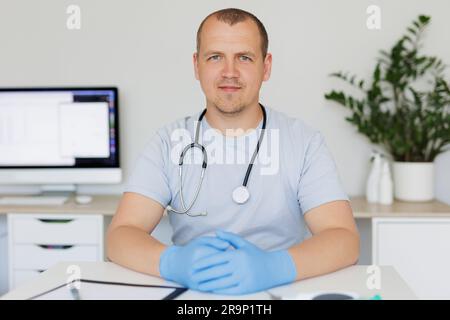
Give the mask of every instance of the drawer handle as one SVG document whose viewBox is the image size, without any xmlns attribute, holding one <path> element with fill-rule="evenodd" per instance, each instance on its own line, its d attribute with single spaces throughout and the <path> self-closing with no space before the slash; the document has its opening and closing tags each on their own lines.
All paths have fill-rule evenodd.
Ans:
<svg viewBox="0 0 450 320">
<path fill-rule="evenodd" d="M 47 249 L 60 249 L 64 250 L 69 249 L 75 246 L 73 245 L 43 245 L 37 244 L 40 248 Z"/>
<path fill-rule="evenodd" d="M 74 220 L 75 219 L 37 219 L 40 221 L 44 223 L 68 223 Z"/>
</svg>

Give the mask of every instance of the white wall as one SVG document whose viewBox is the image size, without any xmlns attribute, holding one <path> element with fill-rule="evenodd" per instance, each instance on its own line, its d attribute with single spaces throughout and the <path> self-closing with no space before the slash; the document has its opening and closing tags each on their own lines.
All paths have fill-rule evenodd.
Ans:
<svg viewBox="0 0 450 320">
<path fill-rule="evenodd" d="M 419 13 L 432 15 L 432 23 L 425 40 L 425 51 L 442 57 L 450 64 L 450 21 L 448 17 L 450 1 L 426 0 L 369 1 L 361 0 L 281 1 L 257 0 L 249 1 L 167 0 L 163 1 L 49 0 L 34 1 L 24 0 L 0 0 L 0 86 L 59 86 L 118 85 L 121 96 L 120 103 L 122 160 L 125 177 L 129 172 L 134 160 L 156 128 L 172 120 L 195 112 L 204 107 L 204 97 L 193 74 L 192 57 L 195 47 L 195 34 L 199 24 L 206 15 L 216 9 L 235 6 L 251 11 L 263 21 L 269 33 L 270 49 L 274 57 L 272 77 L 263 87 L 261 102 L 302 119 L 323 132 L 334 156 L 346 191 L 351 195 L 363 195 L 371 146 L 344 118 L 348 112 L 343 107 L 324 101 L 324 92 L 342 86 L 337 80 L 326 77 L 331 71 L 350 70 L 366 78 L 370 75 L 378 49 L 389 48 Z M 450 152 L 436 159 L 437 169 L 436 194 L 439 199 L 450 203 Z M 81 8 L 82 20 L 81 30 L 69 31 L 66 27 L 66 9 L 69 4 L 78 4 Z M 382 28 L 378 31 L 366 29 L 366 8 L 372 4 L 380 5 L 382 15 Z M 121 186 L 97 186 L 81 186 L 81 191 L 97 193 L 121 193 Z M 26 190 L 2 186 L 0 192 Z"/>
</svg>

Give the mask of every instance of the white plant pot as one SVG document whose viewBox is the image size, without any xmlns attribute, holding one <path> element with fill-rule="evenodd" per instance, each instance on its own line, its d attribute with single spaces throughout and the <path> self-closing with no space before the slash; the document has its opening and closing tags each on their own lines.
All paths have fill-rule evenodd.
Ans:
<svg viewBox="0 0 450 320">
<path fill-rule="evenodd" d="M 396 199 L 404 201 L 429 201 L 434 199 L 434 162 L 394 162 L 393 166 L 394 188 L 394 195 Z"/>
</svg>

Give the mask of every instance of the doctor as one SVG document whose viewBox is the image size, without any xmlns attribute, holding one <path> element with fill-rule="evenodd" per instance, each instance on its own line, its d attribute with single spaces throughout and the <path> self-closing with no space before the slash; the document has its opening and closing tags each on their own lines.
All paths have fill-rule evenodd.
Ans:
<svg viewBox="0 0 450 320">
<path fill-rule="evenodd" d="M 272 56 L 268 51 L 268 38 L 264 25 L 253 15 L 240 9 L 224 9 L 211 14 L 203 20 L 197 33 L 197 51 L 193 56 L 195 74 L 206 97 L 206 108 L 191 116 L 177 120 L 159 129 L 138 158 L 125 186 L 125 191 L 107 233 L 107 255 L 112 261 L 129 268 L 177 282 L 192 289 L 222 294 L 245 294 L 335 271 L 356 263 L 359 256 L 359 236 L 347 196 L 342 188 L 334 162 L 321 133 L 298 119 L 292 118 L 259 102 L 259 94 L 262 83 L 271 77 Z M 159 222 L 166 208 L 173 230 L 173 245 L 166 246 L 150 235 Z M 232 153 L 233 157 L 220 157 L 212 149 L 228 154 Z M 180 140 L 181 132 L 190 139 Z M 246 161 L 229 161 L 238 158 Z"/>
</svg>

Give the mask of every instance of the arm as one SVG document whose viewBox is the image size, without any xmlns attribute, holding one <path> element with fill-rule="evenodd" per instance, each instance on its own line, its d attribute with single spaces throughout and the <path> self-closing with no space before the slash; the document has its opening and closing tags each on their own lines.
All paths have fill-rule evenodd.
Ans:
<svg viewBox="0 0 450 320">
<path fill-rule="evenodd" d="M 125 192 L 120 204 L 107 233 L 107 256 L 114 262 L 130 269 L 140 272 L 161 277 L 165 279 L 177 282 L 190 288 L 196 288 L 197 284 L 192 279 L 191 267 L 196 260 L 224 250 L 229 246 L 228 242 L 212 237 L 198 237 L 181 246 L 166 246 L 150 235 L 163 216 L 164 208 L 156 201 L 134 192 Z"/>
<path fill-rule="evenodd" d="M 202 291 L 209 291 L 221 294 L 238 294 L 249 293 L 334 271 L 355 263 L 359 254 L 359 237 L 350 206 L 348 201 L 339 200 L 327 203 L 308 211 L 305 215 L 305 219 L 313 234 L 311 238 L 286 250 L 265 251 L 236 234 L 219 230 L 217 234 L 218 238 L 229 242 L 235 249 L 207 257 L 194 263 L 194 271 L 193 280 L 199 284 L 198 289 Z"/>
<path fill-rule="evenodd" d="M 118 264 L 136 271 L 145 273 L 156 276 L 160 276 L 159 264 L 161 253 L 165 250 L 167 246 L 163 244 L 150 235 L 161 219 L 165 209 L 156 201 L 136 193 L 129 192 L 125 192 L 119 204 L 118 208 L 108 229 L 107 234 L 107 255 L 110 260 Z"/>
<path fill-rule="evenodd" d="M 359 256 L 359 234 L 353 217 L 352 210 L 348 201 L 339 200 L 330 202 L 314 208 L 305 213 L 304 217 L 307 224 L 312 233 L 312 237 L 288 249 L 295 263 L 297 271 L 296 280 L 299 280 L 332 272 L 345 267 L 356 263 Z"/>
</svg>

